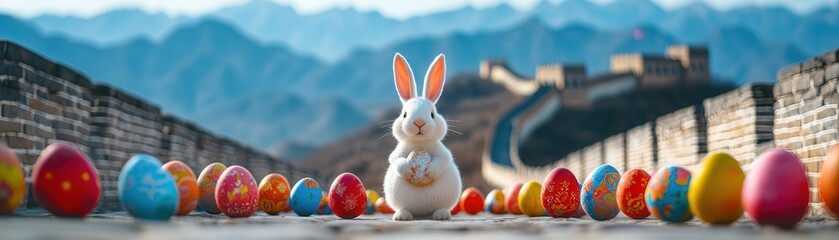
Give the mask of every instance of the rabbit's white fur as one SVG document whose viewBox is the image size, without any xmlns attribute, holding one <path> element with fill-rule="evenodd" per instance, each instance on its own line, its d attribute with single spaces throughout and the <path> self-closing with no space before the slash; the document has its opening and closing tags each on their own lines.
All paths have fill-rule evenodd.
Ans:
<svg viewBox="0 0 839 240">
<path fill-rule="evenodd" d="M 412 73 L 408 76 L 404 71 L 411 72 L 410 68 L 398 52 L 394 58 L 395 77 L 398 92 L 403 103 L 403 110 L 393 123 L 392 128 L 393 135 L 399 142 L 395 149 L 389 156 L 389 166 L 385 175 L 384 184 L 384 190 L 386 201 L 396 212 L 393 217 L 394 220 L 412 220 L 416 218 L 428 218 L 436 220 L 447 220 L 451 218 L 450 209 L 457 204 L 462 187 L 460 175 L 451 153 L 441 142 L 448 131 L 447 124 L 444 118 L 438 114 L 434 105 L 439 98 L 444 82 L 445 70 L 445 59 L 442 54 L 432 63 L 425 80 L 425 87 L 423 96 L 417 97 Z M 410 153 L 417 150 L 426 150 L 432 158 L 425 173 L 426 177 L 432 180 L 430 184 L 422 186 L 411 184 L 408 180 L 412 175 L 411 168 L 407 158 Z M 396 67 L 404 67 L 402 77 L 409 76 L 411 82 L 406 87 L 410 86 L 410 91 L 401 91 Z M 430 76 L 435 65 L 442 68 L 442 74 Z M 403 61 L 404 66 L 397 66 L 397 61 Z M 418 120 L 422 120 L 425 124 L 416 125 Z M 428 82 L 438 81 L 435 85 Z M 404 78 L 402 83 L 406 84 Z"/>
</svg>

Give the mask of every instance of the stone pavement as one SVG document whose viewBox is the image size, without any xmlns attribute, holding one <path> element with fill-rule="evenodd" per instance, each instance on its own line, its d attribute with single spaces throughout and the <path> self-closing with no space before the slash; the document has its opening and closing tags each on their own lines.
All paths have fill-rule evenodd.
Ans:
<svg viewBox="0 0 839 240">
<path fill-rule="evenodd" d="M 342 220 L 332 216 L 301 217 L 291 214 L 271 216 L 260 213 L 248 219 L 230 219 L 226 217 L 197 212 L 162 223 L 137 221 L 124 212 L 92 214 L 88 219 L 70 219 L 56 218 L 42 211 L 28 210 L 13 216 L 0 217 L 0 239 L 6 240 L 17 239 L 217 239 L 233 240 L 254 239 L 397 239 L 401 240 L 422 239 L 573 239 L 676 239 L 680 240 L 695 239 L 796 239 L 839 239 L 839 220 L 826 218 L 808 218 L 795 230 L 789 231 L 771 228 L 759 228 L 745 218 L 730 226 L 707 226 L 695 220 L 680 225 L 666 224 L 656 220 L 632 220 L 622 215 L 610 221 L 598 222 L 586 217 L 581 219 L 556 219 L 548 217 L 527 218 L 522 216 L 481 214 L 474 216 L 459 214 L 451 221 L 442 222 L 425 220 L 408 222 L 392 222 L 389 215 L 363 215 L 353 220 Z"/>
</svg>

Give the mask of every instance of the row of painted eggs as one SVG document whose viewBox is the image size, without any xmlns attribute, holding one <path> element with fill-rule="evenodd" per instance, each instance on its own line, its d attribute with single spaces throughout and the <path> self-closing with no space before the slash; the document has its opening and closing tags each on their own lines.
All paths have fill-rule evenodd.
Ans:
<svg viewBox="0 0 839 240">
<path fill-rule="evenodd" d="M 550 172 L 542 184 L 535 181 L 513 185 L 503 192 L 497 189 L 490 192 L 485 200 L 478 189 L 470 188 L 465 190 L 458 205 L 452 212 L 463 211 L 470 214 L 476 214 L 484 209 L 491 213 L 501 214 L 506 212 L 531 216 L 580 217 L 586 214 L 593 219 L 602 221 L 614 218 L 619 211 L 631 218 L 642 219 L 651 215 L 666 222 L 677 223 L 684 222 L 696 216 L 702 221 L 712 224 L 729 224 L 740 218 L 744 212 L 758 224 L 785 227 L 794 227 L 808 211 L 809 189 L 805 170 L 799 158 L 791 152 L 781 149 L 773 149 L 762 154 L 752 166 L 750 174 L 746 177 L 736 159 L 724 152 L 709 153 L 693 173 L 682 167 L 670 166 L 658 170 L 651 176 L 642 169 L 631 169 L 622 175 L 611 165 L 602 165 L 594 169 L 580 185 L 571 170 L 559 167 Z M 835 215 L 839 210 L 839 145 L 832 147 L 819 178 L 819 194 L 827 209 Z"/>
</svg>

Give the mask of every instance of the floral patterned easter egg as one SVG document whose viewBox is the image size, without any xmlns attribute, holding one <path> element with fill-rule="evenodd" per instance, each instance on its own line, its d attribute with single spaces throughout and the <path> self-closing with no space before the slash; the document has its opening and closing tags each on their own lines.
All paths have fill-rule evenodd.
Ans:
<svg viewBox="0 0 839 240">
<path fill-rule="evenodd" d="M 129 159 L 123 167 L 119 175 L 118 182 L 118 196 L 121 204 L 131 215 L 139 219 L 165 221 L 171 218 L 178 208 L 179 200 L 179 191 L 172 177 L 166 170 L 162 169 L 162 165 L 158 159 L 149 155 L 142 154 L 136 155 Z"/>
<path fill-rule="evenodd" d="M 217 205 L 215 198 L 215 191 L 219 178 L 227 167 L 220 163 L 212 163 L 204 168 L 198 177 L 199 195 L 199 199 L 198 204 L 203 211 L 212 214 L 220 214 L 221 212 Z"/>
<path fill-rule="evenodd" d="M 221 212 L 227 216 L 232 218 L 249 217 L 255 213 L 258 208 L 259 191 L 257 183 L 251 173 L 246 169 L 238 165 L 234 165 L 227 168 L 220 177 L 215 192 L 216 202 Z"/>
<path fill-rule="evenodd" d="M 651 215 L 666 222 L 675 223 L 681 223 L 690 220 L 693 216 L 690 211 L 687 196 L 691 179 L 691 173 L 684 168 L 676 166 L 670 166 L 659 169 L 651 178 L 645 192 L 645 200 Z"/>
<path fill-rule="evenodd" d="M 520 190 L 523 185 L 522 183 L 517 183 L 507 188 L 505 192 L 505 206 L 507 207 L 507 211 L 512 214 L 517 215 L 521 215 L 522 213 L 519 207 L 518 202 L 518 194 Z"/>
<path fill-rule="evenodd" d="M 336 177 L 331 186 L 329 192 L 329 205 L 336 216 L 346 219 L 352 219 L 364 213 L 368 202 L 367 193 L 360 179 L 355 175 L 351 173 L 345 172 Z"/>
<path fill-rule="evenodd" d="M 620 211 L 617 204 L 616 191 L 621 177 L 618 171 L 611 164 L 605 164 L 597 167 L 590 173 L 584 181 L 581 197 L 581 203 L 585 212 L 594 220 L 603 221 L 614 218 Z"/>
<path fill-rule="evenodd" d="M 805 169 L 799 158 L 793 153 L 783 149 L 772 149 L 760 155 L 745 178 L 742 191 L 742 201 L 744 209 L 748 216 L 760 225 L 777 226 L 783 228 L 793 228 L 806 214 L 809 206 L 810 196 L 809 186 Z"/>
<path fill-rule="evenodd" d="M 630 169 L 622 177 L 618 185 L 617 192 L 618 206 L 623 213 L 627 216 L 634 219 L 640 219 L 647 218 L 650 214 L 644 196 L 650 177 L 643 169 Z"/>
<path fill-rule="evenodd" d="M 320 185 L 314 179 L 306 177 L 300 180 L 293 186 L 290 197 L 289 204 L 295 213 L 300 216 L 309 216 L 316 213 L 320 203 L 323 197 L 321 191 L 322 191 Z"/>
<path fill-rule="evenodd" d="M 366 190 L 367 200 L 367 202 L 365 212 L 367 214 L 374 214 L 376 211 L 376 203 L 379 198 L 379 196 L 377 192 L 373 190 Z"/>
<path fill-rule="evenodd" d="M 461 208 L 466 214 L 474 215 L 480 212 L 483 208 L 484 197 L 482 193 L 477 188 L 473 187 L 469 187 L 462 193 L 460 202 Z"/>
<path fill-rule="evenodd" d="M 518 195 L 518 204 L 523 214 L 532 217 L 541 216 L 545 215 L 545 210 L 543 207 L 541 199 L 541 193 L 542 185 L 535 181 L 531 181 L 524 184 L 521 188 Z"/>
<path fill-rule="evenodd" d="M 504 195 L 500 189 L 495 189 L 490 191 L 486 197 L 484 204 L 484 207 L 487 212 L 495 214 L 502 214 L 506 213 L 505 202 Z"/>
<path fill-rule="evenodd" d="M 96 207 L 102 193 L 99 176 L 90 159 L 76 147 L 61 143 L 52 143 L 42 151 L 33 167 L 32 174 L 32 186 L 35 197 L 40 206 L 56 216 L 79 217 L 84 217 Z"/>
<path fill-rule="evenodd" d="M 388 214 L 394 214 L 395 212 L 387 203 L 386 199 L 384 197 L 380 197 L 376 202 L 376 209 L 379 213 Z"/>
<path fill-rule="evenodd" d="M 186 215 L 191 212 L 196 208 L 199 194 L 199 191 L 197 181 L 193 172 L 187 165 L 179 161 L 169 161 L 161 167 L 168 172 L 172 176 L 179 191 L 179 205 L 176 212 L 176 215 Z"/>
<path fill-rule="evenodd" d="M 742 187 L 745 176 L 737 160 L 727 153 L 719 152 L 714 152 L 709 154 L 703 159 L 701 164 L 694 170 L 688 192 L 688 200 L 691 211 L 697 218 L 707 223 L 714 224 L 729 224 L 737 220 L 743 215 L 742 200 Z"/>
<path fill-rule="evenodd" d="M 328 203 L 328 195 L 329 194 L 324 191 L 322 191 L 322 198 L 318 208 L 317 213 L 319 215 L 329 215 L 334 213 Z"/>
<path fill-rule="evenodd" d="M 289 197 L 291 189 L 288 182 L 284 176 L 276 173 L 270 173 L 261 180 L 259 186 L 259 209 L 270 215 L 277 215 L 287 207 Z"/>
<path fill-rule="evenodd" d="M 571 217 L 579 206 L 580 204 L 580 190 L 578 181 L 572 172 L 566 168 L 559 167 L 551 171 L 546 178 L 541 193 L 541 200 L 546 212 L 553 217 Z"/>
<path fill-rule="evenodd" d="M 585 211 L 583 209 L 582 204 L 580 204 L 572 216 L 572 217 L 576 218 L 580 218 L 586 215 Z M 582 183 L 578 184 L 579 188 L 582 190 Z M 582 191 L 581 192 L 582 194 Z"/>
<path fill-rule="evenodd" d="M 25 177 L 19 161 L 16 155 L 7 146 L 0 144 L 0 214 L 10 214 L 14 212 L 21 203 L 26 192 Z"/>
</svg>

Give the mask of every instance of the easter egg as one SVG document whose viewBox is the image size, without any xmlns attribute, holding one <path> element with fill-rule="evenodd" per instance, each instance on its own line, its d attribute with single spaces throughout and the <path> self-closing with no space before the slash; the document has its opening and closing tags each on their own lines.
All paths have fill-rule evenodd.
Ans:
<svg viewBox="0 0 839 240">
<path fill-rule="evenodd" d="M 645 200 L 651 215 L 666 222 L 675 223 L 681 223 L 690 220 L 693 216 L 690 210 L 687 195 L 691 179 L 691 175 L 689 171 L 684 168 L 676 166 L 669 166 L 659 169 L 651 178 L 645 192 Z"/>
<path fill-rule="evenodd" d="M 164 164 L 162 168 L 168 172 L 172 176 L 179 191 L 179 204 L 175 215 L 186 215 L 191 212 L 196 208 L 199 194 L 197 180 L 192 170 L 185 164 L 179 161 L 171 161 Z"/>
<path fill-rule="evenodd" d="M 495 214 L 502 214 L 506 213 L 504 193 L 501 190 L 495 189 L 490 191 L 486 197 L 484 204 L 484 207 L 487 212 Z"/>
<path fill-rule="evenodd" d="M 464 212 L 471 215 L 475 215 L 481 211 L 483 207 L 484 197 L 482 193 L 477 188 L 473 187 L 469 187 L 462 193 L 460 202 L 461 208 Z"/>
<path fill-rule="evenodd" d="M 396 212 L 388 205 L 386 200 L 384 197 L 380 197 L 375 203 L 376 209 L 379 213 L 388 214 L 392 214 Z"/>
<path fill-rule="evenodd" d="M 781 149 L 772 149 L 760 155 L 745 178 L 743 185 L 742 196 L 743 207 L 748 216 L 760 225 L 769 225 L 784 228 L 793 228 L 807 213 L 810 194 L 806 174 L 802 163 L 794 153 Z"/>
<path fill-rule="evenodd" d="M 220 163 L 212 163 L 204 168 L 198 177 L 199 195 L 199 199 L 198 204 L 203 211 L 212 214 L 217 214 L 221 213 L 217 205 L 215 198 L 215 189 L 220 176 L 227 167 Z"/>
<path fill-rule="evenodd" d="M 738 162 L 731 155 L 721 152 L 714 152 L 707 155 L 699 166 L 694 170 L 688 192 L 688 200 L 691 211 L 697 218 L 707 223 L 714 224 L 729 224 L 735 221 L 741 217 L 743 213 L 742 203 L 741 199 L 742 193 L 742 187 L 745 176 Z"/>
<path fill-rule="evenodd" d="M 162 169 L 162 165 L 158 159 L 149 155 L 142 154 L 134 156 L 128 160 L 121 170 L 118 180 L 118 195 L 120 202 L 125 209 L 133 216 L 140 219 L 151 220 L 168 220 L 177 210 L 179 203 L 179 191 L 172 177 L 169 173 Z"/>
<path fill-rule="evenodd" d="M 329 205 L 336 216 L 346 219 L 352 219 L 364 213 L 368 203 L 367 193 L 360 179 L 354 174 L 345 172 L 336 177 L 331 186 L 329 192 Z"/>
<path fill-rule="evenodd" d="M 522 183 L 517 183 L 507 188 L 507 191 L 505 191 L 505 206 L 507 207 L 507 211 L 512 214 L 517 215 L 521 215 L 522 213 L 519 207 L 518 202 L 518 194 L 520 190 L 523 185 Z"/>
<path fill-rule="evenodd" d="M 566 168 L 559 167 L 551 171 L 545 179 L 541 193 L 541 199 L 543 207 L 548 214 L 553 217 L 571 217 L 580 204 L 580 190 L 578 181 L 572 172 Z"/>
<path fill-rule="evenodd" d="M 365 212 L 367 214 L 374 214 L 376 211 L 376 203 L 379 198 L 379 197 L 378 193 L 373 190 L 366 190 L 367 200 Z"/>
<path fill-rule="evenodd" d="M 102 192 L 98 173 L 89 158 L 76 147 L 61 143 L 52 143 L 41 152 L 32 169 L 32 186 L 35 197 L 40 206 L 56 216 L 77 217 L 85 217 L 97 206 Z"/>
<path fill-rule="evenodd" d="M 432 179 L 425 177 L 426 170 L 431 160 L 431 157 L 429 153 L 425 151 L 412 151 L 407 157 L 410 167 L 411 167 L 412 177 L 407 180 L 414 185 L 423 186 L 427 185 L 431 183 Z"/>
<path fill-rule="evenodd" d="M 545 214 L 545 210 L 543 207 L 541 199 L 541 195 L 542 185 L 535 181 L 531 181 L 524 184 L 521 188 L 518 194 L 518 204 L 521 211 L 525 215 L 533 217 L 538 216 L 542 216 Z"/>
<path fill-rule="evenodd" d="M 319 204 L 323 198 L 319 184 L 314 179 L 306 177 L 298 181 L 293 187 L 291 191 L 289 203 L 293 212 L 300 216 L 309 216 L 316 213 Z"/>
<path fill-rule="evenodd" d="M 326 215 L 333 214 L 333 212 L 330 207 L 328 203 L 328 195 L 326 192 L 322 191 L 322 198 L 320 203 L 318 207 L 317 214 L 320 215 Z"/>
<path fill-rule="evenodd" d="M 592 219 L 600 221 L 608 220 L 614 218 L 620 211 L 617 204 L 616 191 L 621 177 L 618 171 L 611 164 L 605 164 L 594 168 L 584 181 L 581 196 L 581 202 L 583 209 Z"/>
<path fill-rule="evenodd" d="M 270 173 L 261 180 L 259 186 L 259 208 L 264 212 L 271 215 L 277 215 L 287 207 L 289 197 L 291 188 L 285 177 L 276 173 Z"/>
<path fill-rule="evenodd" d="M 582 207 L 582 204 L 579 204 L 577 208 L 572 216 L 572 217 L 579 218 L 585 216 L 586 214 Z M 581 190 L 582 190 L 582 185 L 581 183 L 578 185 Z"/>
<path fill-rule="evenodd" d="M 836 217 L 839 217 L 839 144 L 838 144 L 831 147 L 827 156 L 823 163 L 818 181 L 818 192 L 820 198 L 824 204 L 824 207 Z"/>
<path fill-rule="evenodd" d="M 227 168 L 220 176 L 215 191 L 216 202 L 221 212 L 230 218 L 248 217 L 252 215 L 257 211 L 258 207 L 259 192 L 257 183 L 251 173 L 246 169 L 238 165 L 234 165 Z"/>
<path fill-rule="evenodd" d="M 453 215 L 458 214 L 461 210 L 460 203 L 458 200 L 458 203 L 451 209 L 450 213 Z"/>
<path fill-rule="evenodd" d="M 14 212 L 21 203 L 25 195 L 26 189 L 24 173 L 17 157 L 7 146 L 0 144 L 0 214 L 10 214 Z"/>
<path fill-rule="evenodd" d="M 619 209 L 627 216 L 634 219 L 642 219 L 647 218 L 650 214 L 644 196 L 647 186 L 651 177 L 647 172 L 642 169 L 631 169 L 624 173 L 618 185 L 616 196 Z"/>
</svg>

